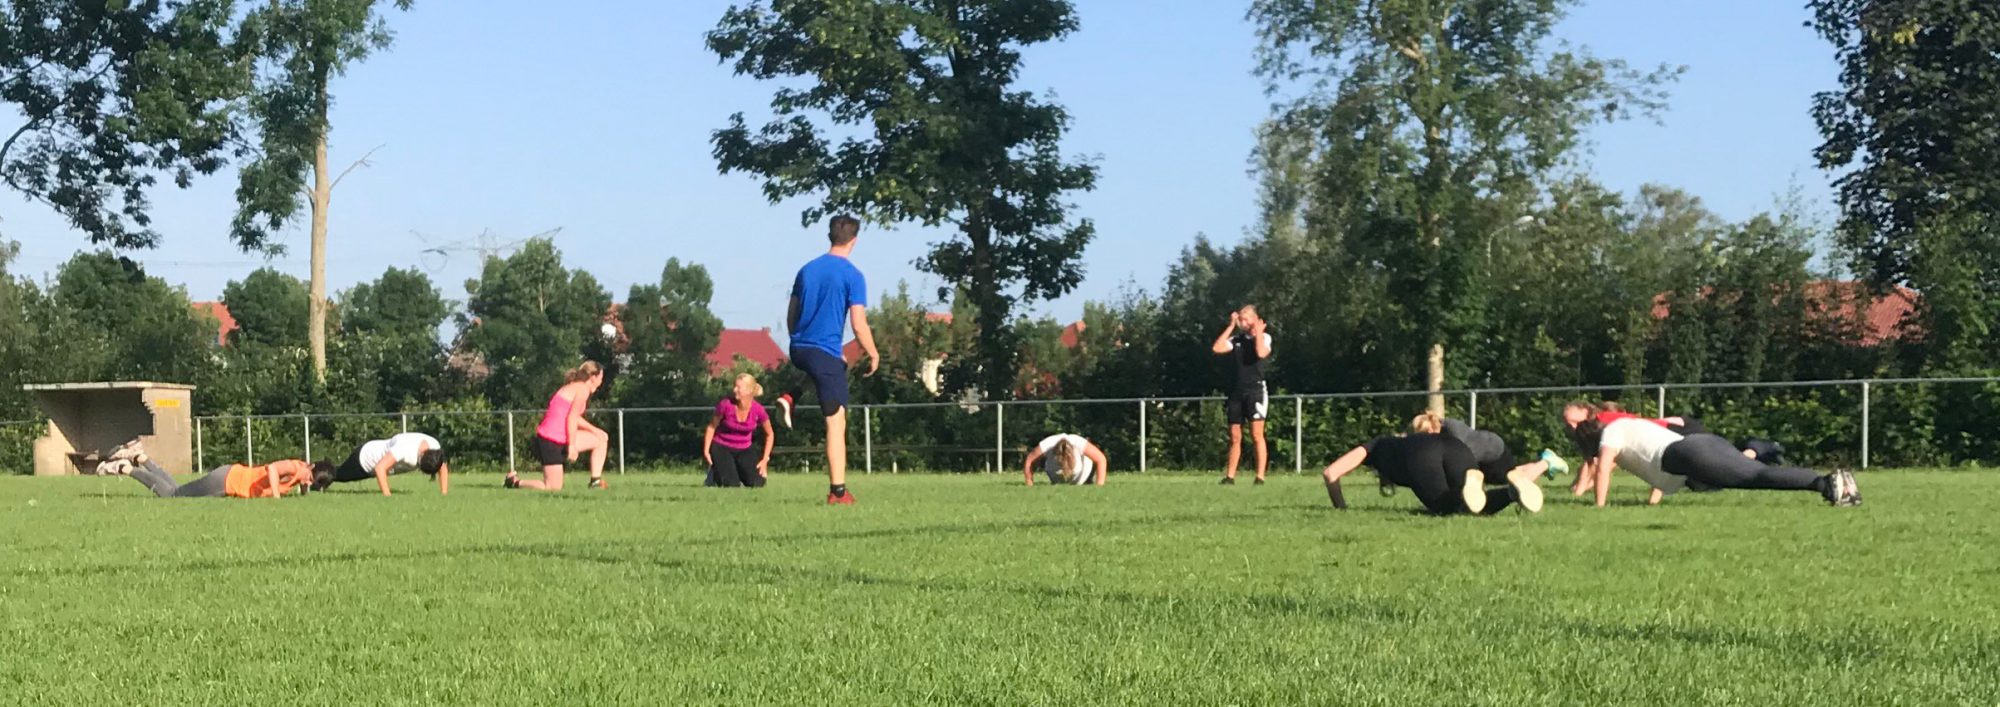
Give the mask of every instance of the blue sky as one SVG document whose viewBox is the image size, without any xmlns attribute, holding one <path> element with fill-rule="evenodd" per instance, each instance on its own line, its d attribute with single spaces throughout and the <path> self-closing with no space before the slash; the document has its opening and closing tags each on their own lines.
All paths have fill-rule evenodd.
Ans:
<svg viewBox="0 0 2000 707">
<path fill-rule="evenodd" d="M 379 276 L 388 266 L 422 267 L 456 300 L 477 269 L 477 255 L 425 256 L 426 247 L 467 242 L 487 230 L 507 241 L 555 228 L 567 263 L 597 274 L 619 300 L 633 283 L 654 281 L 669 256 L 706 264 L 717 281 L 716 311 L 731 327 L 780 327 L 786 290 L 796 266 L 824 249 L 823 227 L 801 227 L 798 204 L 769 205 L 751 177 L 717 175 L 707 138 L 733 112 L 761 113 L 771 87 L 734 76 L 701 47 L 701 37 L 730 3 L 726 0 L 599 0 L 565 5 L 521 0 L 429 1 L 391 19 L 399 37 L 395 48 L 357 67 L 336 84 L 334 160 L 340 166 L 379 146 L 370 168 L 352 174 L 333 197 L 329 274 L 336 290 Z M 1054 94 L 1074 115 L 1067 151 L 1101 159 L 1100 188 L 1075 200 L 1101 234 L 1087 253 L 1088 279 L 1075 294 L 1037 309 L 1064 319 L 1079 315 L 1083 300 L 1108 298 L 1129 282 L 1156 290 L 1171 259 L 1199 233 L 1233 243 L 1254 220 L 1255 189 L 1246 172 L 1253 131 L 1270 103 L 1251 71 L 1254 35 L 1239 1 L 1160 3 L 1141 0 L 1079 0 L 1083 29 L 1065 44 L 1032 49 L 1020 85 Z M 1685 188 L 1726 218 L 1739 219 L 1771 207 L 1794 184 L 1814 209 L 1831 214 L 1828 180 L 1810 160 L 1818 138 L 1809 114 L 1811 95 L 1837 80 L 1831 51 L 1805 28 L 1803 2 L 1594 0 L 1574 10 L 1559 37 L 1638 66 L 1687 64 L 1661 125 L 1645 120 L 1597 128 L 1586 169 L 1606 184 L 1628 192 L 1649 181 Z M 263 264 L 260 257 L 234 251 L 225 234 L 234 207 L 232 174 L 155 195 L 163 248 L 131 254 L 199 300 L 218 296 L 224 284 Z M 46 273 L 87 243 L 44 209 L 7 194 L 0 236 L 24 245 L 16 272 Z M 908 228 L 868 232 L 856 257 L 877 293 L 905 279 L 921 294 L 938 285 L 909 265 L 941 234 Z M 300 229 L 283 236 L 293 252 L 270 263 L 304 277 L 306 234 Z"/>
</svg>

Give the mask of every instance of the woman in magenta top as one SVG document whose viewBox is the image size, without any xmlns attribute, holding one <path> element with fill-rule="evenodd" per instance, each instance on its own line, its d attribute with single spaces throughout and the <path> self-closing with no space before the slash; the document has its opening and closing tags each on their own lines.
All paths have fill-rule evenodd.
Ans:
<svg viewBox="0 0 2000 707">
<path fill-rule="evenodd" d="M 774 444 L 773 428 L 766 410 L 757 400 L 763 391 L 756 378 L 748 374 L 742 374 L 735 379 L 732 395 L 719 401 L 714 416 L 704 432 L 704 458 L 710 467 L 707 485 L 726 487 L 764 487 L 768 474 L 768 466 Z M 753 452 L 754 433 L 761 430 L 763 442 L 761 453 Z"/>
<path fill-rule="evenodd" d="M 603 384 L 603 370 L 598 363 L 587 361 L 565 375 L 565 384 L 551 397 L 543 418 L 536 429 L 535 449 L 543 471 L 542 480 L 522 480 L 510 469 L 504 483 L 507 488 L 526 488 L 551 492 L 561 490 L 566 463 L 572 462 L 585 453 L 589 453 L 590 488 L 606 488 L 602 474 L 610 437 L 605 431 L 587 421 L 584 416 L 589 397 Z"/>
</svg>

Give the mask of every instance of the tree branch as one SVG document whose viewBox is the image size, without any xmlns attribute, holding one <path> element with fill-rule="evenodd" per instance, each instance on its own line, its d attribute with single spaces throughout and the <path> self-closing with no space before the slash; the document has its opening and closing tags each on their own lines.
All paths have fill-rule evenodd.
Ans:
<svg viewBox="0 0 2000 707">
<path fill-rule="evenodd" d="M 336 189 L 343 180 L 351 173 L 357 169 L 362 167 L 371 166 L 370 157 L 387 145 L 379 145 L 370 150 L 361 158 L 350 165 L 340 173 L 329 188 L 329 190 Z"/>
</svg>

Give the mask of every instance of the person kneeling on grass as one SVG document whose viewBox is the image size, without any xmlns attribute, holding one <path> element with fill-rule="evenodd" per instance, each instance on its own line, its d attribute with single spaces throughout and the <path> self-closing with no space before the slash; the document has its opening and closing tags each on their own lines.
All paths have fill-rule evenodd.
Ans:
<svg viewBox="0 0 2000 707">
<path fill-rule="evenodd" d="M 542 478 L 538 480 L 521 480 L 516 471 L 510 469 L 503 481 L 504 488 L 524 488 L 555 493 L 562 489 L 566 465 L 587 454 L 590 475 L 588 488 L 607 489 L 603 474 L 610 439 L 609 434 L 586 419 L 585 413 L 589 398 L 603 385 L 604 369 L 594 361 L 585 361 L 565 374 L 565 382 L 551 397 L 543 417 L 537 427 L 534 443 L 537 458 L 541 465 Z"/>
<path fill-rule="evenodd" d="M 1085 485 L 1091 483 L 1103 487 L 1108 475 L 1108 463 L 1102 450 L 1082 436 L 1073 434 L 1057 434 L 1043 439 L 1027 456 L 1024 463 L 1024 479 L 1027 486 L 1034 486 L 1034 469 L 1037 462 L 1042 462 L 1044 472 L 1051 484 Z"/>
<path fill-rule="evenodd" d="M 99 473 L 128 475 L 144 484 L 158 496 L 164 498 L 217 497 L 252 498 L 278 498 L 299 487 L 318 488 L 318 482 L 330 479 L 334 473 L 333 465 L 326 462 L 309 463 L 302 460 L 281 460 L 258 466 L 235 464 L 218 467 L 202 477 L 186 484 L 178 484 L 166 470 L 142 456 L 131 459 L 116 459 L 100 464 Z"/>
<path fill-rule="evenodd" d="M 1347 505 L 1340 487 L 1340 479 L 1362 465 L 1373 467 L 1386 482 L 1411 489 L 1427 510 L 1438 515 L 1465 513 L 1491 515 L 1517 502 L 1531 513 L 1540 512 L 1544 495 L 1534 481 L 1540 469 L 1505 477 L 1506 487 L 1490 493 L 1486 488 L 1487 479 L 1470 448 L 1457 439 L 1437 434 L 1412 434 L 1407 436 L 1378 438 L 1351 450 L 1330 464 L 1322 474 L 1331 500 L 1336 509 L 1346 509 Z"/>
<path fill-rule="evenodd" d="M 703 442 L 704 458 L 709 466 L 708 477 L 704 485 L 729 488 L 738 487 L 762 488 L 767 482 L 769 464 L 774 445 L 773 425 L 767 411 L 757 400 L 764 390 L 751 374 L 741 374 L 735 379 L 731 397 L 724 398 L 718 402 L 714 415 L 704 431 Z M 754 433 L 761 430 L 763 438 L 761 454 L 753 450 Z"/>
<path fill-rule="evenodd" d="M 338 467 L 331 478 L 324 484 L 316 483 L 312 490 L 323 490 L 332 484 L 375 479 L 383 496 L 391 495 L 389 480 L 390 475 L 416 469 L 436 479 L 441 495 L 449 494 L 449 468 L 447 456 L 437 439 L 429 435 L 418 433 L 404 433 L 380 440 L 373 440 L 363 444 Z"/>
</svg>

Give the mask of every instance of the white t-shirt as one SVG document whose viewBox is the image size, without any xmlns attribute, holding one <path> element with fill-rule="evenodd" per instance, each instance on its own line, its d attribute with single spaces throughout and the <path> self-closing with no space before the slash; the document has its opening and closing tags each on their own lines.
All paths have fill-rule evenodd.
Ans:
<svg viewBox="0 0 2000 707">
<path fill-rule="evenodd" d="M 393 457 L 396 463 L 390 473 L 398 473 L 417 468 L 420 454 L 420 444 L 429 450 L 442 450 L 440 443 L 433 437 L 419 433 L 402 433 L 385 440 L 376 440 L 368 442 L 361 446 L 358 454 L 362 467 L 371 473 L 385 457 Z"/>
<path fill-rule="evenodd" d="M 1089 444 L 1088 440 L 1080 435 L 1068 434 L 1057 434 L 1046 438 L 1037 445 L 1043 456 L 1044 471 L 1053 483 L 1060 482 L 1061 460 L 1051 453 L 1060 442 L 1067 440 L 1071 445 L 1076 473 L 1073 483 L 1082 485 L 1090 481 L 1094 470 L 1094 462 L 1085 455 L 1085 451 Z"/>
<path fill-rule="evenodd" d="M 1688 480 L 1684 477 L 1666 473 L 1662 466 L 1664 454 L 1668 446 L 1682 440 L 1683 436 L 1649 420 L 1630 418 L 1615 421 L 1603 429 L 1599 449 L 1617 449 L 1616 464 L 1644 480 L 1654 488 L 1669 494 L 1682 490 Z"/>
</svg>

